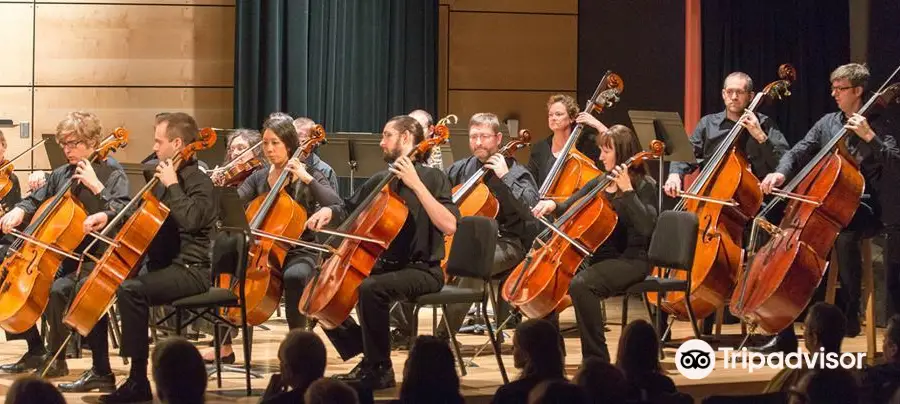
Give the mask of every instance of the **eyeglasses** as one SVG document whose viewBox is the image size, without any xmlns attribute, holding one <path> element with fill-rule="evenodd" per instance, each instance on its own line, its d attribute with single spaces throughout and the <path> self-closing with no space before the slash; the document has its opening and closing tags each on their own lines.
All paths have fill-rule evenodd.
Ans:
<svg viewBox="0 0 900 404">
<path fill-rule="evenodd" d="M 841 92 L 850 89 L 854 88 L 854 86 L 846 86 L 840 87 L 836 86 L 832 86 L 831 89 L 832 92 Z"/>
<path fill-rule="evenodd" d="M 474 141 L 479 139 L 482 141 L 486 141 L 496 136 L 496 134 L 490 133 L 485 133 L 487 134 L 482 134 L 478 135 L 478 134 L 473 135 L 469 135 L 469 140 Z"/>
<path fill-rule="evenodd" d="M 86 143 L 82 140 L 74 140 L 70 141 L 64 142 L 59 143 L 62 148 L 74 148 L 81 144 Z"/>
<path fill-rule="evenodd" d="M 548 117 L 560 118 L 569 116 L 568 115 L 568 114 L 564 112 L 559 112 L 561 113 L 548 113 Z"/>
<path fill-rule="evenodd" d="M 748 91 L 741 89 L 725 89 L 724 91 L 726 95 L 730 97 L 735 95 L 742 96 L 748 94 Z"/>
</svg>

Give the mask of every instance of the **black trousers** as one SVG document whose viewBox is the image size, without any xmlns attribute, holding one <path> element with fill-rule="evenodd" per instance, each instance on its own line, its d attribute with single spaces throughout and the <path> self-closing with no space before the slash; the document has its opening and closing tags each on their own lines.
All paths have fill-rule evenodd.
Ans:
<svg viewBox="0 0 900 404">
<path fill-rule="evenodd" d="M 87 274 L 82 274 L 76 285 L 76 273 L 71 273 L 55 280 L 52 286 L 48 305 L 46 309 L 44 318 L 47 323 L 47 347 L 51 353 L 55 353 L 60 347 L 67 336 L 71 332 L 69 328 L 63 324 L 63 320 L 73 296 L 80 290 L 88 278 Z M 91 349 L 95 368 L 99 368 L 104 373 L 108 372 L 109 366 L 107 331 L 108 327 L 108 317 L 104 314 L 85 339 Z M 61 359 L 66 358 L 62 354 Z"/>
<path fill-rule="evenodd" d="M 362 353 L 364 354 L 364 360 L 371 364 L 390 364 L 390 340 L 389 317 L 390 305 L 396 301 L 413 299 L 422 295 L 439 291 L 443 286 L 443 275 L 439 265 L 428 269 L 406 267 L 392 270 L 376 269 L 358 288 L 359 298 L 356 308 L 359 324 L 350 317 L 336 329 L 324 331 L 344 361 Z"/>
<path fill-rule="evenodd" d="M 285 260 L 282 272 L 285 302 L 285 314 L 288 325 L 290 329 L 305 327 L 307 324 L 307 318 L 299 311 L 299 303 L 303 292 L 306 286 L 313 277 L 315 273 L 315 258 L 309 254 L 303 253 L 295 253 L 288 256 Z"/>
<path fill-rule="evenodd" d="M 119 311 L 122 325 L 122 333 L 121 350 L 122 356 L 146 360 L 149 355 L 149 310 L 151 306 L 166 304 L 181 298 L 205 292 L 210 288 L 210 276 L 208 264 L 188 267 L 174 264 L 167 267 L 148 271 L 136 277 L 124 281 L 117 291 Z"/>
<path fill-rule="evenodd" d="M 885 226 L 886 245 L 884 251 L 885 278 L 889 305 L 887 309 L 892 310 L 892 314 L 900 314 L 900 224 L 890 224 Z"/>
<path fill-rule="evenodd" d="M 583 361 L 595 357 L 609 363 L 610 357 L 606 341 L 601 312 L 601 300 L 623 293 L 629 287 L 645 279 L 650 271 L 649 263 L 644 259 L 610 258 L 612 259 L 602 259 L 575 274 L 569 286 L 569 291 L 575 311 L 577 323 L 581 337 L 581 344 Z"/>
</svg>

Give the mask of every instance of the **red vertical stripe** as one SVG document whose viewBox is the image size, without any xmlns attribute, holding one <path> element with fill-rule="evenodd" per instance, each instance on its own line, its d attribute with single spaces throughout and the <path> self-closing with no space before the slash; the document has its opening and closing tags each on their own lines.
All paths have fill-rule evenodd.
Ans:
<svg viewBox="0 0 900 404">
<path fill-rule="evenodd" d="M 700 0 L 685 0 L 685 75 L 684 122 L 687 133 L 691 133 L 701 117 L 701 63 L 702 59 L 701 38 L 701 15 Z"/>
</svg>

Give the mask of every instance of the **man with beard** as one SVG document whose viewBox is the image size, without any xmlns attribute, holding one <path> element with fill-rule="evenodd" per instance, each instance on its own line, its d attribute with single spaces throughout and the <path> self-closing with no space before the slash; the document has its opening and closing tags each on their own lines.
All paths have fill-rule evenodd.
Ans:
<svg viewBox="0 0 900 404">
<path fill-rule="evenodd" d="M 409 214 L 399 233 L 387 249 L 380 255 L 371 273 L 357 289 L 359 297 L 357 307 L 360 324 L 348 317 L 339 327 L 325 332 L 343 359 L 347 360 L 363 352 L 364 358 L 351 372 L 334 377 L 365 389 L 385 389 L 396 385 L 390 357 L 389 306 L 396 301 L 413 299 L 419 296 L 441 290 L 444 282 L 440 262 L 444 256 L 443 236 L 455 232 L 459 213 L 451 198 L 450 184 L 445 174 L 437 169 L 424 166 L 421 161 L 428 156 L 417 156 L 415 162 L 406 156 L 424 139 L 423 128 L 413 117 L 397 116 L 388 121 L 383 130 L 380 144 L 386 162 L 391 163 L 388 169 L 375 174 L 348 199 L 344 207 L 321 209 L 308 218 L 308 227 L 313 230 L 319 230 L 333 221 L 340 223 L 372 193 L 377 191 L 376 186 L 390 173 L 398 178 L 388 185 L 406 204 Z"/>
</svg>

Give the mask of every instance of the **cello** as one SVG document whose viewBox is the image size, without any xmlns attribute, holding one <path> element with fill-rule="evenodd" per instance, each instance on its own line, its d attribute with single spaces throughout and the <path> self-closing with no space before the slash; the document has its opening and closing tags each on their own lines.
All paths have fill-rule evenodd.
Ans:
<svg viewBox="0 0 900 404">
<path fill-rule="evenodd" d="M 538 236 L 526 257 L 510 274 L 503 286 L 502 295 L 506 301 L 530 318 L 543 318 L 554 311 L 565 302 L 571 280 L 582 263 L 587 258 L 612 234 L 618 222 L 618 216 L 610 203 L 602 193 L 614 180 L 605 174 L 593 189 L 572 204 L 553 224 L 547 223 L 546 219 L 539 218 L 548 228 Z M 666 148 L 661 141 L 653 141 L 650 145 L 651 152 L 641 152 L 629 158 L 624 164 L 628 167 L 639 164 L 649 159 L 658 159 Z"/>
<path fill-rule="evenodd" d="M 253 326 L 261 324 L 270 318 L 280 303 L 283 292 L 281 269 L 291 245 L 298 245 L 320 249 L 298 240 L 305 229 L 307 213 L 303 207 L 287 194 L 285 190 L 291 171 L 284 169 L 278 177 L 269 192 L 254 199 L 247 207 L 246 216 L 250 226 L 251 234 L 257 238 L 250 248 L 248 258 L 248 265 L 245 272 L 245 302 L 248 324 Z M 326 133 L 320 124 L 311 129 L 309 138 L 295 150 L 291 158 L 306 158 L 318 144 L 325 141 Z M 241 308 L 231 308 L 226 310 L 225 317 L 236 323 L 241 321 Z M 237 297 L 239 285 L 234 283 L 231 287 Z M 224 278 L 222 282 L 235 283 Z"/>
<path fill-rule="evenodd" d="M 396 177 L 393 173 L 388 172 L 370 193 L 338 228 L 337 232 L 320 231 L 345 237 L 332 256 L 327 259 L 313 279 L 305 288 L 299 304 L 300 312 L 316 319 L 327 329 L 333 329 L 339 326 L 348 316 L 358 300 L 358 288 L 365 278 L 369 276 L 378 258 L 388 247 L 401 230 L 409 213 L 406 203 L 389 187 Z M 406 156 L 414 160 L 418 156 L 426 155 L 433 147 L 437 147 L 449 138 L 449 129 L 443 124 L 448 118 L 444 118 L 435 127 L 434 136 L 424 140 L 414 147 Z"/>
<path fill-rule="evenodd" d="M 72 301 L 63 321 L 83 336 L 87 336 L 113 303 L 119 286 L 134 274 L 136 268 L 168 216 L 170 209 L 153 195 L 152 191 L 159 182 L 159 178 L 152 178 L 134 197 L 106 226 L 101 234 L 105 236 L 117 228 L 117 224 L 127 218 L 125 222 L 101 257 L 97 261 L 94 269 Z M 198 140 L 185 146 L 173 159 L 173 166 L 176 170 L 192 158 L 197 151 L 210 148 L 216 142 L 216 132 L 210 128 L 205 128 L 200 131 Z M 133 212 L 131 209 L 140 204 Z M 84 250 L 90 251 L 90 246 Z"/>
<path fill-rule="evenodd" d="M 738 139 L 747 131 L 737 122 L 710 158 L 689 190 L 681 194 L 682 198 L 673 210 L 696 213 L 700 223 L 693 264 L 690 274 L 690 302 L 686 301 L 684 292 L 667 292 L 661 304 L 663 310 L 681 320 L 690 320 L 691 309 L 696 318 L 705 318 L 722 306 L 732 291 L 743 264 L 743 236 L 745 226 L 761 207 L 763 198 L 758 179 L 751 171 L 748 159 L 738 144 Z M 782 64 L 778 70 L 779 79 L 768 84 L 761 92 L 757 93 L 743 114 L 753 114 L 765 100 L 781 99 L 790 95 L 789 87 L 796 77 L 796 72 L 790 64 Z M 685 279 L 687 275 L 684 271 L 670 271 L 656 266 L 651 272 L 651 276 Z M 656 292 L 647 292 L 647 299 L 652 305 L 656 305 Z"/>
<path fill-rule="evenodd" d="M 756 217 L 751 238 L 755 241 L 756 231 L 760 228 L 771 234 L 771 238 L 751 257 L 750 263 L 732 297 L 732 313 L 751 325 L 752 330 L 760 329 L 766 333 L 776 333 L 792 325 L 808 304 L 824 275 L 829 253 L 840 231 L 849 224 L 860 203 L 865 184 L 856 159 L 849 154 L 844 141 L 850 131 L 842 128 L 786 186 L 772 193 L 777 197 Z M 887 86 L 890 79 L 857 112 L 862 115 L 870 114 L 874 106 L 882 106 L 900 100 L 900 82 Z M 765 216 L 776 203 L 787 200 L 783 218 L 777 227 L 765 220 Z"/>
<path fill-rule="evenodd" d="M 558 202 L 565 200 L 589 181 L 601 174 L 595 162 L 579 151 L 575 147 L 583 131 L 584 125 L 579 123 L 575 125 L 558 157 L 552 166 L 547 176 L 539 189 L 539 199 L 548 199 Z M 619 100 L 625 84 L 617 73 L 607 71 L 600 81 L 591 98 L 587 101 L 583 112 L 589 113 L 596 112 L 601 113 L 607 108 L 614 106 Z"/>
<path fill-rule="evenodd" d="M 485 184 L 483 180 L 489 171 L 483 166 L 465 181 L 452 189 L 452 202 L 458 206 L 461 217 L 468 216 L 479 216 L 495 218 L 499 211 L 499 203 Z M 505 157 L 510 157 L 517 151 L 530 145 L 531 135 L 527 128 L 519 131 L 518 138 L 510 141 L 497 152 Z M 446 276 L 446 264 L 449 258 L 452 243 L 453 235 L 444 236 L 445 256 L 441 263 L 441 267 Z"/>
<path fill-rule="evenodd" d="M 10 247 L 0 269 L 2 280 L 0 287 L 0 327 L 12 333 L 22 333 L 34 325 L 41 316 L 49 301 L 50 290 L 59 268 L 65 258 L 81 259 L 71 252 L 77 248 L 85 236 L 82 224 L 88 215 L 83 205 L 71 190 L 76 183 L 71 177 L 62 185 L 57 193 L 38 208 L 29 226 L 23 231 L 14 230 L 11 234 L 18 238 Z M 104 139 L 87 160 L 92 163 L 104 159 L 113 151 L 127 145 L 128 133 L 124 128 L 117 128 L 113 134 Z"/>
</svg>

